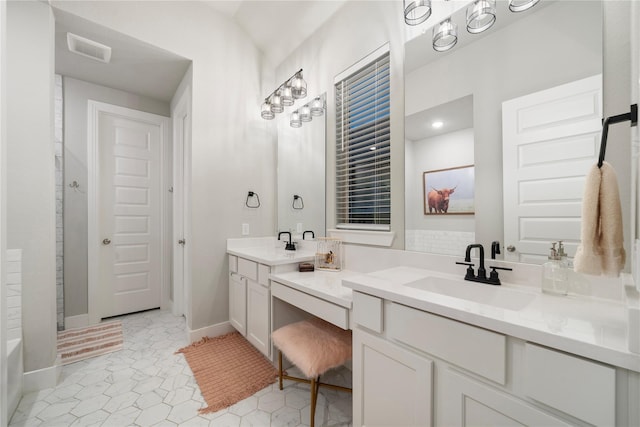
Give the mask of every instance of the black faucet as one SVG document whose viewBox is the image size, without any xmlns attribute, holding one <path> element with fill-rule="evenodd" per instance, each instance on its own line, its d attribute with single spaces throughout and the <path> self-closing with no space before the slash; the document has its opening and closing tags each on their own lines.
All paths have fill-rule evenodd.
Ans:
<svg viewBox="0 0 640 427">
<path fill-rule="evenodd" d="M 496 259 L 496 254 L 500 254 L 500 245 L 499 241 L 493 241 L 491 245 L 491 259 Z"/>
<path fill-rule="evenodd" d="M 292 241 L 292 237 L 290 232 L 286 231 L 284 232 L 279 232 L 278 236 L 278 240 L 280 240 L 281 235 L 286 234 L 288 234 L 289 238 L 289 240 L 287 243 L 286 241 L 285 250 L 289 250 L 293 251 L 296 250 L 295 245 Z"/>
<path fill-rule="evenodd" d="M 484 263 L 484 247 L 480 244 L 467 245 L 465 256 L 465 262 L 456 262 L 456 264 L 465 265 L 467 266 L 466 274 L 464 278 L 465 280 L 494 285 L 501 285 L 497 270 L 513 270 L 510 268 L 494 266 L 490 266 L 491 272 L 487 279 Z M 473 267 L 474 265 L 471 261 L 471 250 L 474 248 L 479 248 L 479 264 L 478 273 L 476 277 Z M 499 254 L 499 246 L 498 242 L 492 242 L 492 257 L 495 256 L 494 251 L 494 244 L 497 244 Z"/>
<path fill-rule="evenodd" d="M 315 235 L 313 231 L 311 230 L 306 230 L 308 231 L 304 231 L 302 237 L 304 241 L 305 239 L 306 232 L 307 233 L 311 233 L 312 239 L 315 239 Z"/>
</svg>

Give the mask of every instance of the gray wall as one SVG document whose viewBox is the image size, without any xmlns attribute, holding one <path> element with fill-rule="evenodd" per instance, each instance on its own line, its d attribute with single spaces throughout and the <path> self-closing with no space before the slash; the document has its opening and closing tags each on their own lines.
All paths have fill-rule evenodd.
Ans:
<svg viewBox="0 0 640 427">
<path fill-rule="evenodd" d="M 54 74 L 53 57 L 54 21 L 49 6 L 43 2 L 7 2 L 7 195 L 7 247 L 23 250 L 23 312 L 24 368 L 27 372 L 53 366 L 56 356 L 56 324 L 55 211 L 54 134 L 53 117 Z"/>
<path fill-rule="evenodd" d="M 404 248 L 404 112 L 403 89 L 403 53 L 404 23 L 401 12 L 402 4 L 397 1 L 349 1 L 335 14 L 277 67 L 277 80 L 282 81 L 288 77 L 294 69 L 304 68 L 310 94 L 327 92 L 326 185 L 326 218 L 327 228 L 335 228 L 335 108 L 334 77 L 387 42 L 390 44 L 391 83 L 391 155 L 392 197 L 391 230 L 397 234 L 393 243 L 394 248 Z"/>
<path fill-rule="evenodd" d="M 88 100 L 93 100 L 165 116 L 169 116 L 169 104 L 164 102 L 63 76 L 64 102 L 64 230 L 64 303 L 65 318 L 88 313 L 87 232 L 88 213 L 87 196 L 87 142 Z M 80 186 L 76 189 L 68 186 L 75 180 Z"/>
<path fill-rule="evenodd" d="M 117 2 L 105 1 L 83 2 L 51 1 L 53 6 L 115 30 L 193 61 L 192 104 L 192 207 L 191 224 L 193 232 L 191 240 L 191 315 L 188 319 L 188 327 L 193 330 L 228 321 L 228 264 L 226 260 L 226 237 L 241 237 L 241 223 L 249 222 L 252 236 L 273 236 L 275 220 L 276 153 L 274 124 L 261 119 L 259 112 L 263 94 L 272 89 L 274 84 L 273 74 L 263 68 L 261 55 L 246 34 L 232 21 L 199 2 Z M 257 192 L 262 203 L 261 209 L 246 209 L 244 203 L 248 189 Z"/>
</svg>

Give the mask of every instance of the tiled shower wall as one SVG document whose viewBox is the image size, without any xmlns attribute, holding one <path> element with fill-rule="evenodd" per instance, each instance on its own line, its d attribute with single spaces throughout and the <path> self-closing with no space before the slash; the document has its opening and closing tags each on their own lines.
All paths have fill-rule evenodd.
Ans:
<svg viewBox="0 0 640 427">
<path fill-rule="evenodd" d="M 63 282 L 63 187 L 63 170 L 64 166 L 63 159 L 63 106 L 62 75 L 55 74 L 55 81 L 55 168 L 56 190 L 56 285 L 57 319 L 57 330 L 64 330 L 64 305 Z"/>
</svg>

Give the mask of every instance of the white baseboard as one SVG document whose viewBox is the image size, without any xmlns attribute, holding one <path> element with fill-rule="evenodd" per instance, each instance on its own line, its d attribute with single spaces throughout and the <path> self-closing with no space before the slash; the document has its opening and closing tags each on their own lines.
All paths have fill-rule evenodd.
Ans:
<svg viewBox="0 0 640 427">
<path fill-rule="evenodd" d="M 235 331 L 235 330 L 228 320 L 224 322 L 212 325 L 202 328 L 188 331 L 189 342 L 192 343 L 198 341 L 204 337 L 214 337 L 226 334 Z"/>
<path fill-rule="evenodd" d="M 62 370 L 61 358 L 58 354 L 54 366 L 49 367 L 24 373 L 23 378 L 23 395 L 30 392 L 42 390 L 47 388 L 51 388 L 56 386 Z"/>
<path fill-rule="evenodd" d="M 66 317 L 65 318 L 65 324 L 64 322 L 65 329 L 72 329 L 85 327 L 89 326 L 89 318 L 88 314 L 79 315 Z"/>
</svg>

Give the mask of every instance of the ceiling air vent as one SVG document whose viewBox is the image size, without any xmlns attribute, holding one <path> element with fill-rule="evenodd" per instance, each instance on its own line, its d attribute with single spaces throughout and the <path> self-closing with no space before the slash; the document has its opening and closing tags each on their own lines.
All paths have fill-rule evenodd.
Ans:
<svg viewBox="0 0 640 427">
<path fill-rule="evenodd" d="M 69 50 L 74 53 L 105 63 L 109 63 L 111 56 L 111 48 L 107 46 L 88 39 L 84 38 L 72 33 L 67 33 L 67 42 Z"/>
</svg>

